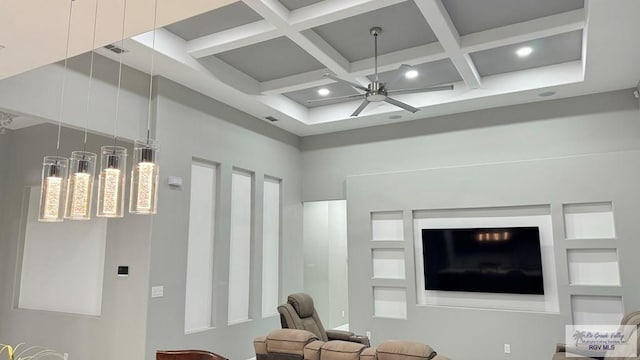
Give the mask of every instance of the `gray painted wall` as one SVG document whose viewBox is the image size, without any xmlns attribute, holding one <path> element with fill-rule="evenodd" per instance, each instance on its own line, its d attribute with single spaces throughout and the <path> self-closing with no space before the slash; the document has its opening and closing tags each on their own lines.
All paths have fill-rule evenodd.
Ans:
<svg viewBox="0 0 640 360">
<path fill-rule="evenodd" d="M 62 63 L 52 64 L 5 79 L 0 82 L 0 108 L 10 109 L 14 113 L 20 113 L 42 119 L 46 121 L 57 123 L 60 117 L 61 94 L 63 77 L 65 77 L 63 123 L 72 128 L 83 129 L 86 125 L 94 132 L 111 136 L 114 132 L 115 109 L 118 75 L 118 63 L 97 54 L 94 56 L 93 77 L 89 93 L 89 82 L 90 54 L 86 53 L 69 59 L 66 74 Z M 118 119 L 116 130 L 119 136 L 133 140 L 145 134 L 148 104 L 149 76 L 137 70 L 123 66 Z M 87 110 L 88 100 L 91 104 Z"/>
<path fill-rule="evenodd" d="M 148 283 L 149 243 L 150 218 L 127 215 L 122 219 L 109 219 L 107 227 L 107 244 L 105 254 L 105 270 L 103 284 L 102 315 L 98 317 L 43 311 L 17 309 L 17 297 L 19 289 L 19 261 L 24 237 L 23 206 L 26 186 L 40 186 L 40 180 L 43 155 L 55 155 L 56 125 L 43 124 L 10 132 L 8 152 L 4 147 L 0 153 L 0 170 L 7 175 L 5 186 L 0 187 L 2 194 L 0 226 L 0 306 L 0 340 L 10 344 L 17 344 L 21 342 L 49 347 L 68 353 L 70 359 L 91 359 L 104 360 L 118 358 L 124 353 L 133 358 L 143 358 L 144 352 L 146 313 L 147 304 L 146 289 Z M 60 154 L 68 155 L 73 150 L 82 150 L 82 131 L 63 129 Z M 87 150 L 98 153 L 100 146 L 112 144 L 112 139 L 90 134 L 87 144 Z M 131 276 L 120 280 L 116 276 L 117 265 L 130 265 Z"/>
<path fill-rule="evenodd" d="M 351 131 L 306 137 L 301 140 L 302 155 L 303 201 L 335 199 L 345 199 L 344 185 L 347 176 L 352 175 L 390 172 L 529 159 L 534 159 L 640 148 L 640 125 L 637 102 L 629 89 L 620 91 L 477 111 Z"/>
<path fill-rule="evenodd" d="M 158 214 L 153 218 L 150 286 L 164 285 L 164 297 L 150 300 L 148 310 L 146 358 L 152 360 L 157 349 L 180 348 L 192 348 L 209 349 L 233 359 L 247 359 L 255 356 L 252 344 L 253 338 L 280 326 L 278 316 L 261 319 L 261 244 L 262 179 L 266 175 L 282 179 L 282 230 L 280 258 L 281 277 L 279 294 L 282 302 L 288 293 L 301 290 L 303 286 L 302 221 L 300 162 L 297 137 L 250 116 L 165 79 L 159 79 L 158 85 L 156 134 L 161 145 L 160 162 L 162 176 Z M 214 307 L 215 329 L 184 335 L 184 312 L 191 162 L 193 158 L 204 160 L 220 164 L 214 252 Z M 254 171 L 254 191 L 256 200 L 254 206 L 250 309 L 248 322 L 227 326 L 231 176 L 233 167 Z M 184 185 L 181 190 L 170 190 L 165 183 L 168 175 L 182 176 Z"/>
<path fill-rule="evenodd" d="M 551 359 L 556 343 L 564 342 L 565 325 L 572 324 L 571 295 L 622 296 L 625 312 L 640 309 L 640 280 L 637 276 L 637 260 L 640 244 L 637 240 L 637 215 L 640 211 L 640 191 L 637 184 L 640 179 L 640 150 L 553 159 L 446 168 L 349 177 L 347 181 L 350 267 L 349 271 L 351 318 L 352 327 L 358 331 L 371 330 L 375 344 L 390 338 L 402 338 L 430 344 L 437 352 L 455 359 L 511 359 L 528 360 Z M 512 311 L 436 305 L 417 305 L 416 273 L 423 270 L 414 266 L 413 210 L 470 209 L 521 206 L 550 204 L 554 243 L 553 248 L 560 307 L 558 312 Z M 567 250 L 569 242 L 564 237 L 563 204 L 613 202 L 616 240 L 576 240 L 591 248 L 617 248 L 622 286 L 570 286 L 567 271 Z M 371 263 L 371 248 L 384 247 L 371 241 L 371 211 L 403 210 L 405 241 L 400 244 L 405 254 L 406 280 L 372 280 Z M 406 290 L 407 306 L 407 320 L 374 318 L 372 286 L 397 286 Z M 513 295 L 499 299 L 522 300 L 527 296 Z M 503 354 L 504 343 L 511 344 L 511 354 Z M 389 188 L 395 189 L 391 196 L 385 196 Z M 544 274 L 546 282 L 551 274 Z"/>
<path fill-rule="evenodd" d="M 374 343 L 389 338 L 406 338 L 429 343 L 444 354 L 457 359 L 494 358 L 540 359 L 551 357 L 554 343 L 562 340 L 565 323 L 569 322 L 565 248 L 561 245 L 555 249 L 561 305 L 560 314 L 546 314 L 511 311 L 507 312 L 470 309 L 416 306 L 415 281 L 407 280 L 408 321 L 372 317 L 370 211 L 404 210 L 405 230 L 411 235 L 405 247 L 408 273 L 414 274 L 411 211 L 416 209 L 481 207 L 514 204 L 551 204 L 554 212 L 554 239 L 560 242 L 558 207 L 561 202 L 614 201 L 617 213 L 616 226 L 622 229 L 620 237 L 623 249 L 635 249 L 633 219 L 638 210 L 634 202 L 639 195 L 634 184 L 638 179 L 637 152 L 632 155 L 596 155 L 585 162 L 561 159 L 567 157 L 640 149 L 640 126 L 638 104 L 629 90 L 614 92 L 458 114 L 398 124 L 303 138 L 301 142 L 302 154 L 303 197 L 305 201 L 346 198 L 349 210 L 349 280 L 350 326 L 357 332 L 372 331 Z M 640 307 L 640 301 L 633 291 L 637 289 L 633 259 L 625 256 L 621 263 L 626 312 Z M 479 174 L 490 175 L 487 169 L 505 163 L 510 176 L 495 182 L 460 182 L 456 176 L 481 179 Z M 531 194 L 522 192 L 517 167 L 531 178 L 524 182 L 533 190 Z M 502 353 L 502 343 L 512 343 L 512 354 L 508 356 Z M 557 173 L 563 166 L 585 176 Z M 597 289 L 596 294 L 608 293 L 606 289 Z M 530 169 L 540 169 L 539 174 L 532 174 Z M 539 179 L 540 184 L 532 184 L 531 179 Z M 487 334 L 486 341 L 478 337 Z"/>
</svg>

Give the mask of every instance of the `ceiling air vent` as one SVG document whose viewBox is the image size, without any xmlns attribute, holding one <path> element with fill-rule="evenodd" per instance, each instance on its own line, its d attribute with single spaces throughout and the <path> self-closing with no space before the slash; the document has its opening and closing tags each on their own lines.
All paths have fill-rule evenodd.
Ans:
<svg viewBox="0 0 640 360">
<path fill-rule="evenodd" d="M 119 54 L 128 52 L 129 51 L 113 44 L 107 44 L 109 45 L 104 46 L 104 48 L 113 52 L 117 54 Z"/>
<path fill-rule="evenodd" d="M 264 118 L 268 120 L 271 122 L 276 122 L 279 120 L 271 116 L 267 116 L 267 117 Z"/>
</svg>

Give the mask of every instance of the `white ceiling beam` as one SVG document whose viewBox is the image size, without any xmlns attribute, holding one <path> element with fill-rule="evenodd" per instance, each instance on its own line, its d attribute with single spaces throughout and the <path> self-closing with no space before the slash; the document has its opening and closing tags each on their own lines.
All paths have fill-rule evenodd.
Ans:
<svg viewBox="0 0 640 360">
<path fill-rule="evenodd" d="M 260 84 L 261 94 L 268 95 L 280 94 L 329 84 L 335 81 L 323 77 L 322 75 L 328 71 L 325 69 L 321 69 L 303 73 L 263 82 Z"/>
<path fill-rule="evenodd" d="M 150 49 L 153 47 L 156 53 L 162 55 L 171 60 L 200 73 L 234 88 L 247 94 L 259 94 L 260 86 L 259 82 L 216 58 L 210 58 L 198 60 L 190 56 L 186 50 L 186 43 L 183 39 L 163 28 L 156 29 L 156 34 L 155 45 L 153 39 L 153 31 L 142 34 L 131 38 L 131 40 Z M 149 69 L 139 69 L 148 73 Z"/>
<path fill-rule="evenodd" d="M 402 64 L 415 65 L 449 58 L 442 47 L 438 42 L 431 43 L 380 55 L 378 58 L 378 71 L 383 72 L 395 70 L 399 68 Z M 355 76 L 366 76 L 374 73 L 374 57 L 364 59 L 351 63 L 351 73 Z"/>
<path fill-rule="evenodd" d="M 187 51 L 196 58 L 200 58 L 231 50 L 280 37 L 284 33 L 265 20 L 262 20 L 244 25 L 191 40 L 187 42 Z"/>
<path fill-rule="evenodd" d="M 546 37 L 583 29 L 586 27 L 586 13 L 584 9 L 579 9 L 571 11 L 510 25 L 483 31 L 466 35 L 460 38 L 460 45 L 463 52 L 470 53 Z"/>
<path fill-rule="evenodd" d="M 407 0 L 325 0 L 290 12 L 289 19 L 289 23 L 293 29 L 299 31 L 334 22 L 389 6 L 404 2 Z"/>
<path fill-rule="evenodd" d="M 469 88 L 475 89 L 480 87 L 481 81 L 480 76 L 473 62 L 468 54 L 463 52 L 460 46 L 460 37 L 454 25 L 441 0 L 414 0 L 419 9 L 448 55 L 464 81 Z"/>
<path fill-rule="evenodd" d="M 397 70 L 402 64 L 415 65 L 449 58 L 439 43 L 432 43 L 389 53 L 379 56 L 378 66 L 379 72 L 383 72 Z M 323 73 L 328 70 L 322 69 L 264 82 L 260 83 L 263 94 L 268 95 L 300 90 L 328 84 L 334 81 L 322 78 Z M 351 76 L 361 77 L 363 78 L 374 73 L 374 58 L 372 57 L 351 63 Z"/>
<path fill-rule="evenodd" d="M 306 128 L 305 124 L 308 114 L 307 108 L 281 95 L 273 95 L 267 96 L 260 94 L 258 82 L 246 75 L 238 77 L 235 84 L 228 78 L 220 78 L 207 69 L 212 66 L 217 67 L 221 64 L 209 63 L 218 60 L 214 57 L 198 60 L 190 56 L 186 51 L 186 42 L 177 36 L 163 29 L 159 29 L 156 37 L 155 48 L 155 74 L 162 76 L 191 88 L 199 92 L 259 118 L 270 115 L 279 119 L 278 126 L 295 133 L 303 133 Z M 131 51 L 123 56 L 123 63 L 144 72 L 149 72 L 149 60 L 152 49 L 152 33 L 150 32 L 126 40 L 125 47 Z M 113 59 L 117 61 L 117 55 L 108 51 L 104 51 Z M 236 72 L 228 76 L 243 74 Z M 219 71 L 227 71 L 227 67 Z M 243 80 L 248 83 L 242 84 Z"/>
<path fill-rule="evenodd" d="M 305 31 L 304 34 L 291 27 L 289 20 L 290 13 L 278 0 L 243 0 L 243 2 L 281 31 L 286 36 L 306 51 L 326 67 L 329 71 L 346 80 L 357 82 L 363 84 L 369 83 L 366 79 L 351 76 L 350 71 L 350 64 L 348 60 L 323 39 L 312 30 Z"/>
</svg>

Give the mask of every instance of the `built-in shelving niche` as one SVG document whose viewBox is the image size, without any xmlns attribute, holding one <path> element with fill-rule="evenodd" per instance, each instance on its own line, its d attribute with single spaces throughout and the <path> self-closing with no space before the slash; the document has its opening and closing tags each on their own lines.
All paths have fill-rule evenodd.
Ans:
<svg viewBox="0 0 640 360">
<path fill-rule="evenodd" d="M 374 316 L 379 317 L 398 319 L 406 319 L 407 309 L 407 302 L 405 247 L 406 242 L 404 228 L 403 211 L 389 211 L 385 212 L 371 212 L 371 254 L 373 305 Z"/>
<path fill-rule="evenodd" d="M 622 287 L 619 268 L 619 252 L 617 246 L 615 226 L 614 209 L 612 202 L 563 204 L 564 230 L 568 271 L 569 289 L 573 324 L 578 325 L 618 324 L 622 317 L 624 308 L 622 296 L 616 296 L 614 289 Z M 603 287 L 612 290 L 613 296 L 593 295 L 601 291 Z"/>
</svg>

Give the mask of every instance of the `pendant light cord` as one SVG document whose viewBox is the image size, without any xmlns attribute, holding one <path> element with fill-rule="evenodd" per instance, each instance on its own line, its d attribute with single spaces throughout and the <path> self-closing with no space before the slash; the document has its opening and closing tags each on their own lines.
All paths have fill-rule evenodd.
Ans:
<svg viewBox="0 0 640 360">
<path fill-rule="evenodd" d="M 61 86 L 60 103 L 59 111 L 58 128 L 57 135 L 56 152 L 56 156 L 59 155 L 60 142 L 62 121 L 64 110 L 64 97 L 66 81 L 67 70 L 68 64 L 68 59 L 70 39 L 71 26 L 73 3 L 74 0 L 69 1 L 69 10 L 66 42 L 65 51 L 64 66 L 63 70 Z"/>
<path fill-rule="evenodd" d="M 83 151 L 86 151 L 86 147 L 88 132 L 90 103 L 91 93 L 93 75 L 94 59 L 96 36 L 97 23 L 98 7 L 99 0 L 96 0 L 95 4 L 94 17 L 94 22 L 92 43 L 90 64 L 89 77 L 88 89 L 87 94 L 86 117 L 84 133 Z"/>
<path fill-rule="evenodd" d="M 126 16 L 127 0 L 123 0 L 123 20 L 122 25 L 120 45 L 119 62 L 118 79 L 116 96 L 115 113 L 115 117 L 113 129 L 113 144 L 114 148 L 113 150 L 115 155 L 115 147 L 117 144 L 117 126 L 119 111 L 119 105 L 121 84 L 122 74 L 122 55 L 124 51 L 123 42 L 124 44 L 125 30 Z"/>
<path fill-rule="evenodd" d="M 150 144 L 150 132 L 151 120 L 152 98 L 153 81 L 154 71 L 155 49 L 156 34 L 157 18 L 158 0 L 155 0 L 154 15 L 153 29 L 152 42 L 152 49 L 150 69 L 149 94 L 148 110 L 147 119 L 147 132 L 146 136 L 147 144 Z"/>
</svg>

